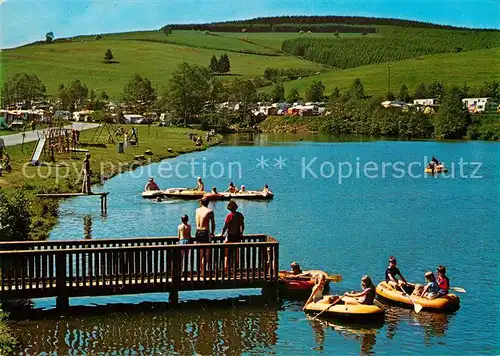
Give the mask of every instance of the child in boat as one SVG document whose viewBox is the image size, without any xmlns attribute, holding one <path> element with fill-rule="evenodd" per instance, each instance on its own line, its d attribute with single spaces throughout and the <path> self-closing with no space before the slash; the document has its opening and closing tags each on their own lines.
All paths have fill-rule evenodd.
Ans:
<svg viewBox="0 0 500 356">
<path fill-rule="evenodd" d="M 242 185 L 240 191 L 239 192 L 241 193 L 245 193 L 246 191 L 245 185 Z"/>
<path fill-rule="evenodd" d="M 400 271 L 397 267 L 397 262 L 395 257 L 394 256 L 390 256 L 389 261 L 389 265 L 385 272 L 385 278 L 386 282 L 394 288 L 397 289 L 401 288 L 407 285 L 408 284 L 404 277 L 402 275 Z M 397 277 L 398 275 L 400 278 L 399 280 Z"/>
<path fill-rule="evenodd" d="M 361 284 L 362 292 L 356 293 L 352 292 L 350 293 L 345 293 L 343 297 L 342 296 L 342 301 L 346 304 L 356 304 L 373 305 L 375 297 L 375 286 L 371 279 L 368 275 L 364 275 L 361 280 Z"/>
<path fill-rule="evenodd" d="M 423 290 L 421 295 L 420 296 L 420 297 L 424 297 L 428 299 L 434 299 L 438 297 L 439 295 L 439 287 L 436 281 L 435 277 L 433 273 L 429 271 L 425 273 L 425 279 L 427 283 Z"/>
<path fill-rule="evenodd" d="M 321 274 L 315 278 L 315 284 L 310 295 L 303 308 L 303 310 L 304 310 L 306 306 L 312 302 L 318 302 L 323 300 L 323 292 L 326 281 L 326 279 L 325 275 Z M 326 298 L 328 303 L 330 298 Z"/>
<path fill-rule="evenodd" d="M 191 226 L 188 222 L 188 216 L 184 214 L 181 218 L 181 223 L 178 227 L 178 233 L 179 243 L 182 244 L 190 244 L 192 241 L 191 230 Z"/>
<path fill-rule="evenodd" d="M 439 287 L 439 292 L 437 292 L 441 295 L 445 295 L 448 294 L 449 290 L 449 279 L 446 275 L 446 269 L 444 266 L 440 265 L 437 269 L 437 275 L 438 273 L 437 279 L 437 283 Z"/>
<path fill-rule="evenodd" d="M 265 185 L 263 189 L 262 190 L 262 191 L 264 195 L 268 195 L 270 192 L 268 185 Z"/>
</svg>

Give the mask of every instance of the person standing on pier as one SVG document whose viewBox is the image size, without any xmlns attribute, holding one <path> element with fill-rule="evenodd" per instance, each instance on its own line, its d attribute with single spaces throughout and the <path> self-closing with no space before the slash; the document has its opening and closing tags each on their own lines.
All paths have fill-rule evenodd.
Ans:
<svg viewBox="0 0 500 356">
<path fill-rule="evenodd" d="M 238 207 L 235 201 L 232 200 L 228 203 L 227 208 L 230 212 L 226 217 L 224 226 L 221 234 L 222 236 L 227 232 L 227 236 L 224 242 L 227 243 L 237 243 L 242 242 L 243 235 L 245 227 L 244 222 L 244 215 L 237 211 Z M 234 255 L 235 261 L 237 267 L 239 264 L 239 249 L 234 249 Z M 225 257 L 225 270 L 229 269 L 228 268 L 228 254 L 226 250 Z"/>
<path fill-rule="evenodd" d="M 200 199 L 200 207 L 196 211 L 196 231 L 195 238 L 198 244 L 205 244 L 210 243 L 210 239 L 214 239 L 215 227 L 215 221 L 214 214 L 212 210 L 208 208 L 209 203 L 208 199 Z M 210 258 L 210 249 L 200 249 L 199 267 L 201 276 L 203 276 L 204 272 L 207 262 Z"/>
<path fill-rule="evenodd" d="M 90 153 L 86 153 L 85 160 L 84 158 L 83 165 L 83 176 L 82 193 L 87 194 L 91 194 L 91 176 L 90 157 Z"/>
</svg>

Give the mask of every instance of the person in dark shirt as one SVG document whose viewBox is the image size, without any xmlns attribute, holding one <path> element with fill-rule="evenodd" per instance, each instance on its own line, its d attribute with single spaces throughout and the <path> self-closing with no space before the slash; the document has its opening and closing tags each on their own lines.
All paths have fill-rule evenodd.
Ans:
<svg viewBox="0 0 500 356">
<path fill-rule="evenodd" d="M 397 267 L 397 262 L 395 257 L 394 256 L 390 256 L 389 261 L 389 265 L 385 272 L 385 278 L 386 282 L 395 288 L 399 286 L 403 287 L 407 285 L 408 284 L 404 277 L 402 275 L 400 271 Z M 399 275 L 399 280 L 398 278 Z"/>
<path fill-rule="evenodd" d="M 222 236 L 227 232 L 227 236 L 224 242 L 227 243 L 238 243 L 242 241 L 245 226 L 244 225 L 244 215 L 237 211 L 238 205 L 232 200 L 228 203 L 227 208 L 230 212 L 227 216 L 225 222 L 221 235 Z M 236 266 L 240 265 L 239 264 L 239 253 L 240 255 L 239 247 L 233 250 L 234 255 L 231 257 L 235 259 Z M 229 263 L 228 259 L 229 249 L 225 249 L 225 269 L 227 272 Z"/>
</svg>

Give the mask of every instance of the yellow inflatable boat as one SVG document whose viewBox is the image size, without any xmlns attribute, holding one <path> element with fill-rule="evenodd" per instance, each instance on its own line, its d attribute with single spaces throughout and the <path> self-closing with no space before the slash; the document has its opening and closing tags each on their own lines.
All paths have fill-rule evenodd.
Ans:
<svg viewBox="0 0 500 356">
<path fill-rule="evenodd" d="M 376 289 L 377 295 L 386 301 L 395 303 L 409 307 L 413 307 L 413 302 L 422 306 L 424 310 L 439 312 L 444 312 L 455 311 L 459 309 L 460 303 L 459 297 L 453 294 L 448 294 L 444 296 L 433 299 L 429 299 L 415 296 L 411 296 L 411 300 L 401 291 L 395 289 L 386 282 L 384 281 L 379 283 Z M 412 294 L 410 289 L 408 295 Z"/>
<path fill-rule="evenodd" d="M 342 301 L 332 306 L 330 302 L 330 296 L 324 296 L 324 298 L 317 302 L 312 302 L 305 306 L 304 311 L 311 314 L 317 314 L 321 313 L 322 317 L 336 318 L 348 320 L 356 322 L 380 320 L 381 318 L 383 321 L 385 311 L 383 307 L 375 304 L 371 305 L 356 304 L 356 305 L 341 304 Z"/>
<path fill-rule="evenodd" d="M 438 173 L 448 172 L 448 169 L 442 164 L 435 166 L 434 171 L 435 172 L 433 172 L 432 168 L 425 167 L 425 173 Z"/>
</svg>

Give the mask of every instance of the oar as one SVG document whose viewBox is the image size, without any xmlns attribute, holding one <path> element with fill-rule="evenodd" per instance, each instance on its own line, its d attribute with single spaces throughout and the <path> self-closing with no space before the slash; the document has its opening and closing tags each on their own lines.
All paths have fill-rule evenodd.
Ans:
<svg viewBox="0 0 500 356">
<path fill-rule="evenodd" d="M 342 276 L 338 274 L 334 275 L 329 275 L 327 278 L 327 280 L 335 282 L 342 282 Z"/>
<path fill-rule="evenodd" d="M 337 304 L 338 302 L 342 300 L 342 297 L 339 296 L 339 298 L 331 304 L 325 309 L 312 318 L 312 320 L 316 320 L 319 316 L 328 310 L 333 306 Z"/>
<path fill-rule="evenodd" d="M 455 292 L 466 293 L 466 290 L 464 288 L 458 287 L 451 287 L 448 289 L 455 291 Z"/>
<path fill-rule="evenodd" d="M 411 298 L 401 286 L 399 286 L 399 287 L 407 298 L 409 299 L 414 306 L 414 310 L 417 314 L 418 313 L 422 310 L 423 306 L 419 304 L 414 302 Z"/>
</svg>

